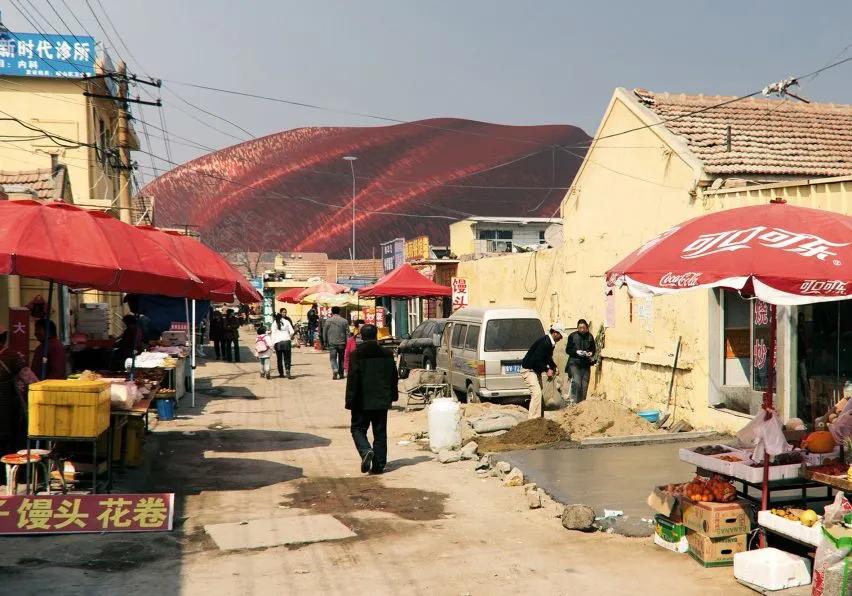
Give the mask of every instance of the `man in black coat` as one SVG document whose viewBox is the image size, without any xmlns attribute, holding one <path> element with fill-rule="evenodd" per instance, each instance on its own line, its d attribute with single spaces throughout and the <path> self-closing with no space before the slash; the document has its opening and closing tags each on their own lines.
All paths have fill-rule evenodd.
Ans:
<svg viewBox="0 0 852 596">
<path fill-rule="evenodd" d="M 398 398 L 398 379 L 395 361 L 392 354 L 377 344 L 377 327 L 373 325 L 363 325 L 360 329 L 362 342 L 351 355 L 347 380 L 345 408 L 351 411 L 351 433 L 361 459 L 361 472 L 379 474 L 383 473 L 387 460 L 387 411 Z M 367 430 L 371 425 L 373 433 L 373 445 L 368 441 Z"/>
<path fill-rule="evenodd" d="M 541 337 L 533 343 L 522 361 L 521 379 L 525 382 L 530 392 L 529 419 L 543 417 L 543 412 L 541 374 L 547 374 L 548 379 L 552 379 L 556 371 L 556 365 L 553 359 L 553 352 L 556 344 L 561 340 L 565 333 L 564 328 L 560 323 L 556 322 L 551 326 L 548 334 Z"/>
</svg>

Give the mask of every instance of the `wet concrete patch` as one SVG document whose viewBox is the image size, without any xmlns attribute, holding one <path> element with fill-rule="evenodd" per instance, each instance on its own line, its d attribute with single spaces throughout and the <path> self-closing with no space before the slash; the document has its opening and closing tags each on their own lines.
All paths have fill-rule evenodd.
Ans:
<svg viewBox="0 0 852 596">
<path fill-rule="evenodd" d="M 280 505 L 336 515 L 345 515 L 361 510 L 369 510 L 391 514 L 410 521 L 428 521 L 442 519 L 445 512 L 446 493 L 407 488 L 385 486 L 375 475 L 349 478 L 313 478 L 298 483 L 295 493 L 287 495 Z"/>
</svg>

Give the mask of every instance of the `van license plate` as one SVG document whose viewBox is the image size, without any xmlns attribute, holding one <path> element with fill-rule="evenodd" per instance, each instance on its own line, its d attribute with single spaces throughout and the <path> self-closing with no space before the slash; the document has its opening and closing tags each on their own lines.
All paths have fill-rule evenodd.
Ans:
<svg viewBox="0 0 852 596">
<path fill-rule="evenodd" d="M 521 364 L 506 364 L 502 366 L 503 374 L 520 374 L 521 370 Z"/>
</svg>

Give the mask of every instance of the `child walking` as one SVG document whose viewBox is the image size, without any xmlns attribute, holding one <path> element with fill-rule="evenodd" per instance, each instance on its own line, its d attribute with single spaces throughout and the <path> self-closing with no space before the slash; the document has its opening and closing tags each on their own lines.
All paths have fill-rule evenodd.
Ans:
<svg viewBox="0 0 852 596">
<path fill-rule="evenodd" d="M 255 343 L 254 352 L 256 356 L 260 361 L 262 378 L 270 379 L 270 360 L 272 352 L 272 344 L 264 326 L 262 325 L 257 328 L 257 337 Z"/>
</svg>

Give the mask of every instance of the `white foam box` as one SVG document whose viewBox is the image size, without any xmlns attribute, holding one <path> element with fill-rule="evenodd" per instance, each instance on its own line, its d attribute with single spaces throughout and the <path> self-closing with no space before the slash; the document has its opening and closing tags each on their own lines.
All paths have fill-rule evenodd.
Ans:
<svg viewBox="0 0 852 596">
<path fill-rule="evenodd" d="M 816 466 L 824 464 L 828 460 L 835 460 L 839 459 L 840 453 L 840 448 L 839 446 L 829 453 L 814 453 L 806 452 L 805 457 L 805 463 L 809 466 Z"/>
<path fill-rule="evenodd" d="M 735 553 L 734 558 L 734 575 L 738 580 L 761 587 L 767 590 L 779 590 L 811 584 L 811 566 L 809 561 L 802 557 L 773 548 L 765 548 L 745 552 Z"/>
<path fill-rule="evenodd" d="M 665 549 L 676 553 L 683 554 L 687 553 L 689 549 L 689 544 L 687 538 L 684 536 L 676 542 L 669 542 L 655 532 L 654 537 L 654 543 L 659 546 Z"/>
<path fill-rule="evenodd" d="M 763 479 L 763 467 L 752 467 L 744 463 L 733 463 L 731 469 L 730 476 L 752 483 L 761 483 Z M 796 464 L 769 466 L 769 481 L 777 480 L 799 478 L 801 467 L 801 463 L 794 463 Z"/>
<path fill-rule="evenodd" d="M 679 451 L 679 457 L 682 461 L 693 464 L 703 469 L 721 474 L 730 476 L 734 465 L 740 465 L 736 462 L 730 462 L 719 459 L 719 455 L 725 454 L 709 455 L 702 455 L 697 453 L 691 449 L 681 448 Z M 722 445 L 731 455 L 735 455 L 746 461 L 749 457 L 747 453 L 728 446 Z"/>
<path fill-rule="evenodd" d="M 813 546 L 818 547 L 820 543 L 822 532 L 821 533 L 822 523 L 817 523 L 810 527 L 805 526 L 801 523 L 789 520 L 773 514 L 767 510 L 758 512 L 757 520 L 759 525 L 782 535 Z"/>
</svg>

